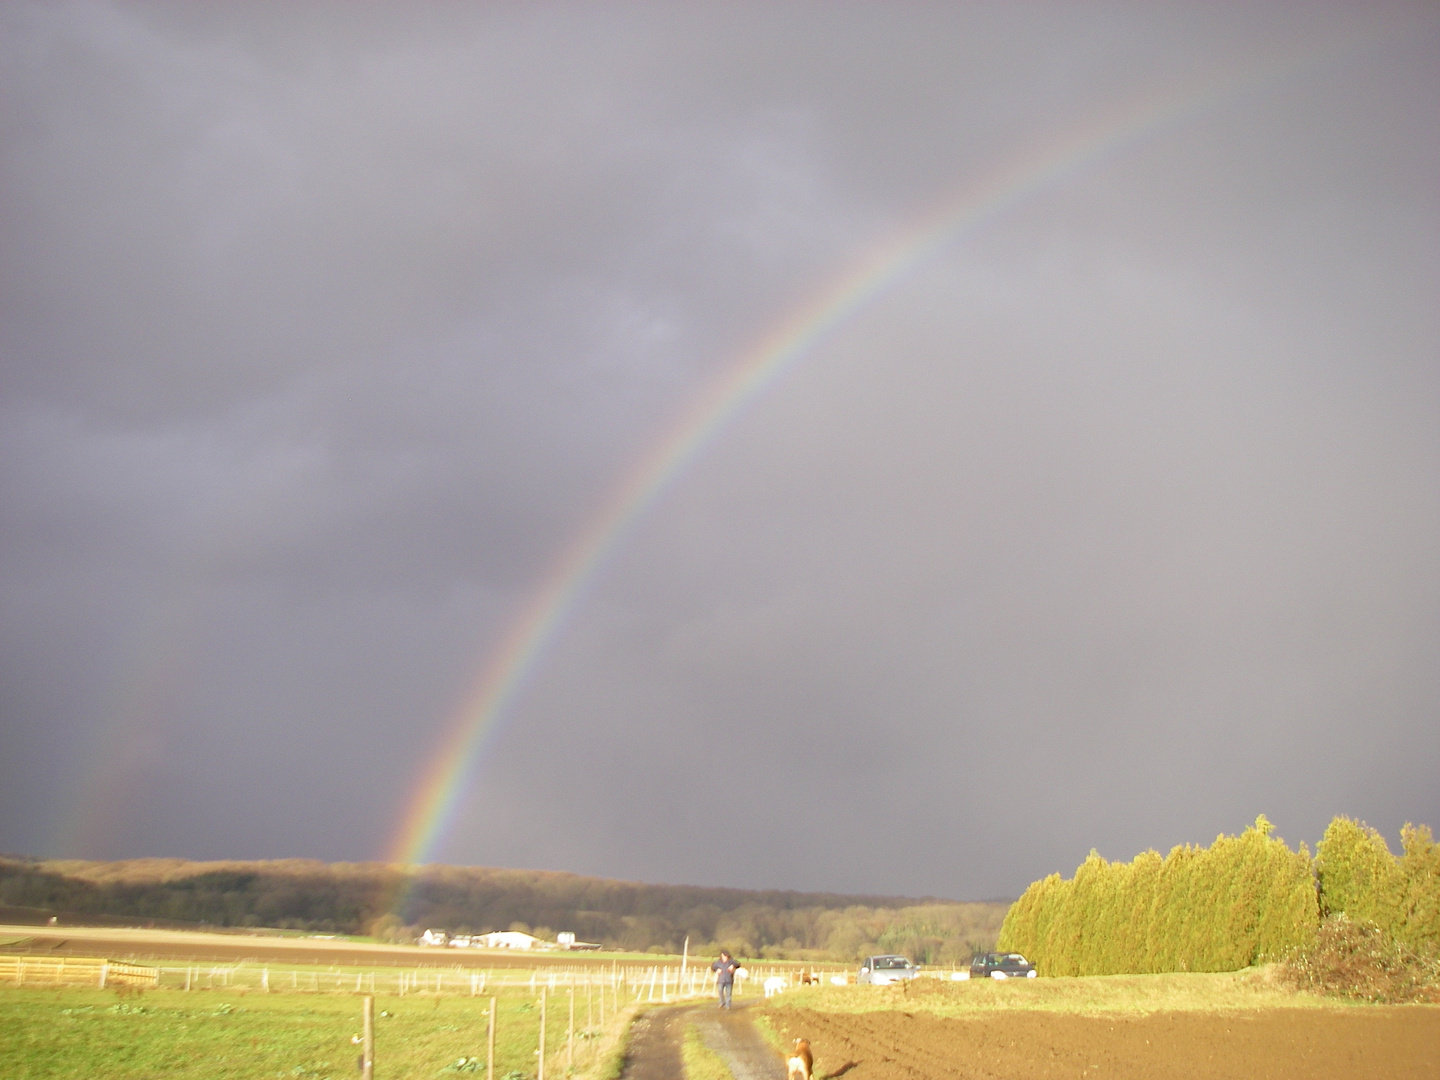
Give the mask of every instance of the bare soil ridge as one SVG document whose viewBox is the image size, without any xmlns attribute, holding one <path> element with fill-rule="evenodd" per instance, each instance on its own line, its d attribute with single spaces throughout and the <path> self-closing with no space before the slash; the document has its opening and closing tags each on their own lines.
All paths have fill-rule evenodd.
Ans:
<svg viewBox="0 0 1440 1080">
<path fill-rule="evenodd" d="M 1038 1012 L 1004 1012 L 964 1018 L 941 1018 L 922 1013 L 886 1012 L 840 1015 L 799 1008 L 768 1009 L 774 1025 L 787 1037 L 806 1036 L 816 1053 L 816 1078 L 844 1076 L 849 1080 L 985 1079 L 1044 1080 L 1063 1077 L 1104 1077 L 1119 1080 L 1252 1080 L 1405 1080 L 1440 1077 L 1440 1008 L 1377 1006 L 1262 1010 L 1233 1013 L 1176 1013 L 1100 1017 Z"/>
</svg>

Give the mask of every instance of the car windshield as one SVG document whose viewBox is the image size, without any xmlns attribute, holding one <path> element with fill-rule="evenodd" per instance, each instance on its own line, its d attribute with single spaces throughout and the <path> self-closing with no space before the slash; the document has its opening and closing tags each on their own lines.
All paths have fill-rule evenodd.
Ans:
<svg viewBox="0 0 1440 1080">
<path fill-rule="evenodd" d="M 909 966 L 909 961 L 904 957 L 898 956 L 877 957 L 874 963 L 875 969 L 885 970 L 904 969 Z"/>
<path fill-rule="evenodd" d="M 1009 961 L 1021 964 L 1027 964 L 1028 962 L 1022 954 L 1009 954 L 1004 958 Z"/>
</svg>

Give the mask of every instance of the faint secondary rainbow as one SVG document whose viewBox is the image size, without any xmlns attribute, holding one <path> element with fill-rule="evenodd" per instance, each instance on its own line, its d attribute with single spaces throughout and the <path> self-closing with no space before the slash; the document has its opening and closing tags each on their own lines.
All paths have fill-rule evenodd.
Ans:
<svg viewBox="0 0 1440 1080">
<path fill-rule="evenodd" d="M 633 525 L 741 408 L 777 380 L 843 321 L 945 245 L 1060 180 L 1170 124 L 1289 73 L 1323 51 L 1312 49 L 1247 73 L 1154 96 L 1105 114 L 1026 154 L 1016 156 L 980 180 L 966 183 L 852 262 L 841 273 L 784 316 L 701 392 L 621 479 L 562 554 L 514 620 L 499 647 L 488 656 L 480 676 L 418 780 L 389 851 L 389 861 L 404 864 L 428 863 L 455 813 L 469 776 L 487 740 L 598 570 Z"/>
</svg>

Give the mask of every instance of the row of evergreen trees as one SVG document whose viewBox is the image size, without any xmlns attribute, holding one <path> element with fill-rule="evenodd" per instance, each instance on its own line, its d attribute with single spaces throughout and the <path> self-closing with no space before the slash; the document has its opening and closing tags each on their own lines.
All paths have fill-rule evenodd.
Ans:
<svg viewBox="0 0 1440 1080">
<path fill-rule="evenodd" d="M 1440 844 L 1435 843 L 1429 827 L 1406 824 L 1401 831 L 1403 854 L 1397 858 L 1390 851 L 1383 837 L 1375 830 L 1346 818 L 1335 818 L 1317 848 L 1316 870 L 1319 893 L 1324 914 L 1346 914 L 1351 920 L 1374 924 L 1390 941 L 1419 953 L 1440 956 Z"/>
<path fill-rule="evenodd" d="M 1440 950 L 1440 849 L 1426 827 L 1404 827 L 1404 857 L 1393 857 L 1378 831 L 1339 816 L 1329 826 L 1313 860 L 1304 844 L 1291 852 L 1263 815 L 1237 837 L 1220 836 L 1209 848 L 1180 845 L 1164 856 L 1149 850 L 1128 863 L 1110 863 L 1093 851 L 1070 880 L 1055 874 L 1032 884 L 1007 913 L 997 947 L 1025 954 L 1043 975 L 1068 975 L 1235 970 L 1310 946 L 1322 916 L 1339 913 L 1374 923 L 1393 939 L 1415 949 Z"/>
</svg>

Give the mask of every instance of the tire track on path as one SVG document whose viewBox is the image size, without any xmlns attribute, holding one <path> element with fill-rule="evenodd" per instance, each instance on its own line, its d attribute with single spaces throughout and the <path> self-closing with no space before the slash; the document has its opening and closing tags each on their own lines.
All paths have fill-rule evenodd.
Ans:
<svg viewBox="0 0 1440 1080">
<path fill-rule="evenodd" d="M 763 1038 L 753 1024 L 745 1008 L 735 1009 L 698 1009 L 693 1018 L 693 1023 L 704 1042 L 725 1060 L 735 1080 L 786 1080 L 785 1068 L 777 1053 Z"/>
<path fill-rule="evenodd" d="M 758 1032 L 743 1006 L 723 1011 L 713 1006 L 683 1005 L 649 1011 L 634 1022 L 621 1080 L 682 1080 L 684 1073 L 681 1049 L 686 1028 L 692 1024 L 707 1046 L 723 1058 L 735 1080 L 785 1080 L 785 1068 L 779 1057 Z"/>
</svg>

